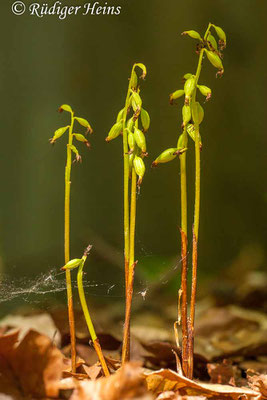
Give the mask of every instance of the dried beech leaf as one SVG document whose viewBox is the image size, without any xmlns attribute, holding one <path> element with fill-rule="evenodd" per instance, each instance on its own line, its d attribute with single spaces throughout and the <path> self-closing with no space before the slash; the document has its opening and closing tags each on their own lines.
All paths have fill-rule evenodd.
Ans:
<svg viewBox="0 0 267 400">
<path fill-rule="evenodd" d="M 101 378 L 95 381 L 87 381 L 79 382 L 70 399 L 71 400 L 110 400 L 133 399 L 146 393 L 146 387 L 145 380 L 140 367 L 139 364 L 133 363 L 128 363 L 114 374 L 107 378 Z"/>
<path fill-rule="evenodd" d="M 263 399 L 267 399 L 267 375 L 265 374 L 260 374 L 249 375 L 253 371 L 248 371 L 248 376 L 247 375 L 249 385 L 252 389 L 260 393 L 261 394 Z"/>
<path fill-rule="evenodd" d="M 209 398 L 216 396 L 221 396 L 218 398 L 230 398 L 236 400 L 240 399 L 241 395 L 246 396 L 246 399 L 259 399 L 260 397 L 259 393 L 253 390 L 246 388 L 242 388 L 232 387 L 227 385 L 211 384 L 202 383 L 193 381 L 180 375 L 175 372 L 170 370 L 163 369 L 158 371 L 147 374 L 145 374 L 148 387 L 149 390 L 156 393 L 160 393 L 166 391 L 182 391 L 183 394 L 194 395 L 203 395 Z"/>
<path fill-rule="evenodd" d="M 99 365 L 96 364 L 90 367 L 83 365 L 83 368 L 88 377 L 92 380 L 96 380 L 101 374 L 102 367 Z"/>
<path fill-rule="evenodd" d="M 212 383 L 225 384 L 229 384 L 233 386 L 236 386 L 236 380 L 241 378 L 241 372 L 238 368 L 237 366 L 233 366 L 231 362 L 227 360 L 223 360 L 223 362 L 221 363 L 211 363 L 207 364 L 208 373 L 209 373 L 211 380 Z"/>
</svg>

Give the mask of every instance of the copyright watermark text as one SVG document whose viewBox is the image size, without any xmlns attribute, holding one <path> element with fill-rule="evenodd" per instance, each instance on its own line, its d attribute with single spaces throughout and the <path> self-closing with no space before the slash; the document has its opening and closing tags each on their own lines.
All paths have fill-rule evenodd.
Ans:
<svg viewBox="0 0 267 400">
<path fill-rule="evenodd" d="M 93 15 L 120 15 L 122 7 L 115 5 L 111 5 L 106 2 L 101 4 L 99 1 L 83 4 L 85 5 L 65 5 L 60 1 L 55 1 L 53 5 L 49 5 L 46 3 L 42 3 L 34 2 L 27 6 L 25 4 L 23 1 L 15 1 L 11 7 L 13 14 L 20 16 L 27 12 L 29 16 L 30 15 L 35 17 L 42 18 L 46 16 L 57 16 L 60 20 L 64 20 L 70 16 L 80 15 L 84 16 Z"/>
</svg>

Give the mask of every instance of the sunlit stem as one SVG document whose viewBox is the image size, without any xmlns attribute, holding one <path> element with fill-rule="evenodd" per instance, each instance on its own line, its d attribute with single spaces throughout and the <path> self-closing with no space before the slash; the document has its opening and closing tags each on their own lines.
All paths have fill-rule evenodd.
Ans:
<svg viewBox="0 0 267 400">
<path fill-rule="evenodd" d="M 96 334 L 92 320 L 90 315 L 85 296 L 83 284 L 83 270 L 84 264 L 87 258 L 86 254 L 82 257 L 82 261 L 79 267 L 77 276 L 77 280 L 79 296 L 81 305 L 84 315 L 89 332 L 96 352 L 103 370 L 105 376 L 109 376 L 110 374 L 109 370 L 106 363 L 99 341 Z"/>
<path fill-rule="evenodd" d="M 70 203 L 71 171 L 72 159 L 71 148 L 73 137 L 74 114 L 72 111 L 71 116 L 71 124 L 69 130 L 69 139 L 67 149 L 67 159 L 65 171 L 65 208 L 64 241 L 65 263 L 66 265 L 70 259 Z M 71 274 L 70 270 L 66 270 L 67 301 L 68 303 L 68 313 L 70 333 L 71 347 L 71 358 L 72 372 L 76 372 L 76 348 L 75 344 L 76 340 L 75 335 L 75 325 L 73 305 Z"/>
</svg>

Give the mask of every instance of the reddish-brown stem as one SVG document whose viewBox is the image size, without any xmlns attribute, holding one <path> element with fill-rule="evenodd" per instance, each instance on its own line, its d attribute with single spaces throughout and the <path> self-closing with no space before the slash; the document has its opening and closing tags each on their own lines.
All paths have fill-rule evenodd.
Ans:
<svg viewBox="0 0 267 400">
<path fill-rule="evenodd" d="M 182 302 L 181 312 L 182 332 L 182 363 L 184 375 L 188 377 L 188 329 L 187 306 L 188 308 L 187 299 L 187 237 L 181 228 L 181 246 L 182 268 L 181 278 Z"/>
<path fill-rule="evenodd" d="M 98 339 L 95 339 L 93 342 L 95 350 L 97 354 L 103 370 L 104 374 L 106 377 L 110 376 L 110 373 L 108 368 L 104 357 L 103 354 L 100 344 Z"/>
</svg>

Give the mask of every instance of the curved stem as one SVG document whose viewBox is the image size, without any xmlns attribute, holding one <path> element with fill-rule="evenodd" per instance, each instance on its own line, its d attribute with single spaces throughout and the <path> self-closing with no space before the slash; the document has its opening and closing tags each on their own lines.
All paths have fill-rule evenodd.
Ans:
<svg viewBox="0 0 267 400">
<path fill-rule="evenodd" d="M 192 267 L 192 278 L 191 295 L 190 308 L 189 331 L 189 350 L 188 348 L 189 356 L 189 373 L 188 377 L 192 379 L 193 375 L 193 364 L 194 342 L 194 333 L 195 311 L 197 280 L 198 252 L 198 238 L 199 230 L 200 208 L 200 185 L 201 175 L 200 152 L 200 144 L 199 125 L 198 121 L 194 121 L 195 133 L 195 200 L 194 213 L 193 236 L 193 244 Z M 192 109 L 195 107 L 196 99 L 197 86 L 201 71 L 204 52 L 204 48 L 200 50 L 200 51 L 195 81 L 195 88 L 192 97 L 192 101 L 191 103 Z M 211 25 L 209 24 L 204 37 L 204 43 L 207 38 Z"/>
<path fill-rule="evenodd" d="M 65 213 L 64 236 L 65 265 L 70 259 L 70 192 L 71 180 L 70 182 L 72 159 L 71 150 L 70 146 L 72 145 L 73 137 L 74 114 L 72 111 L 71 116 L 71 124 L 69 130 L 69 140 L 67 148 L 67 159 L 65 171 Z M 70 270 L 66 270 L 67 301 L 68 303 L 68 313 L 70 333 L 71 346 L 71 350 L 72 372 L 75 373 L 76 371 L 76 350 L 75 325 L 73 305 L 71 274 Z"/>
<path fill-rule="evenodd" d="M 122 363 L 129 361 L 130 355 L 130 321 L 132 304 L 133 290 L 134 279 L 135 259 L 135 238 L 136 216 L 136 200 L 137 180 L 137 176 L 134 168 L 132 168 L 132 174 L 131 197 L 131 203 L 130 226 L 130 243 L 129 266 L 127 292 L 126 311 L 125 315 L 124 332 L 123 342 L 122 357 Z"/>
<path fill-rule="evenodd" d="M 83 256 L 82 260 L 83 260 L 79 267 L 77 276 L 77 280 L 79 296 L 81 305 L 87 325 L 93 343 L 105 376 L 109 376 L 110 374 L 104 357 L 102 351 L 101 347 L 96 334 L 92 320 L 90 315 L 85 296 L 83 285 L 83 268 L 87 257 Z"/>
</svg>

